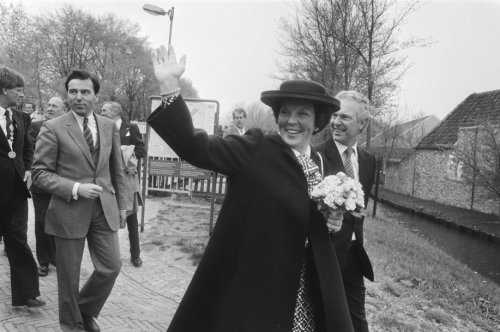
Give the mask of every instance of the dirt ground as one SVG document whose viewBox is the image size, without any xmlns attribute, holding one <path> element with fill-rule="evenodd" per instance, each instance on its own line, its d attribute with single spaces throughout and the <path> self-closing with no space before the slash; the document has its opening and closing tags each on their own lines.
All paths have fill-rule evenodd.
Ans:
<svg viewBox="0 0 500 332">
<path fill-rule="evenodd" d="M 397 229 L 390 229 L 379 220 L 375 223 L 369 217 L 365 224 L 368 246 L 375 268 L 376 282 L 366 282 L 367 292 L 366 302 L 367 316 L 371 331 L 475 331 L 491 331 L 500 330 L 500 320 L 494 321 L 498 318 L 498 310 L 493 320 L 471 319 L 471 315 L 461 313 L 462 307 L 448 305 L 445 300 L 438 302 L 434 296 L 429 296 L 429 286 L 423 286 L 437 282 L 433 279 L 426 280 L 420 276 L 412 277 L 410 273 L 393 273 L 397 268 L 392 267 L 394 259 L 405 260 L 405 257 L 393 257 L 394 248 L 389 248 L 383 239 L 380 239 L 381 234 L 401 231 Z M 161 201 L 156 217 L 150 220 L 141 242 L 144 251 L 149 251 L 148 256 L 152 258 L 170 257 L 178 268 L 184 269 L 186 279 L 177 283 L 176 301 L 180 299 L 183 293 L 182 288 L 186 287 L 208 240 L 210 206 L 208 201 L 198 198 L 189 199 L 183 196 L 154 198 Z M 419 251 L 418 246 L 426 246 L 418 238 L 405 239 Z M 454 261 L 443 253 L 433 251 L 424 254 L 435 256 L 444 255 L 444 260 Z M 490 307 L 496 311 L 498 307 L 489 303 Z M 408 257 L 414 255 L 410 252 L 405 253 Z M 443 265 L 443 269 L 449 268 Z"/>
</svg>

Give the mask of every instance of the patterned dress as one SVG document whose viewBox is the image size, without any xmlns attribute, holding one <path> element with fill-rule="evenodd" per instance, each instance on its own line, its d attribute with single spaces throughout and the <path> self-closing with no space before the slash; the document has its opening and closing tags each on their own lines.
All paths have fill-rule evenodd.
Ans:
<svg viewBox="0 0 500 332">
<path fill-rule="evenodd" d="M 314 313 L 317 309 L 317 301 L 314 301 L 312 293 L 313 283 L 311 276 L 315 265 L 308 255 L 310 245 L 307 237 L 306 239 L 302 266 L 300 272 L 299 286 L 297 294 L 293 319 L 292 332 L 314 332 L 318 331 L 317 325 L 317 320 Z M 309 195 L 311 194 L 312 188 L 322 180 L 320 169 L 309 156 L 301 154 L 302 155 L 297 155 L 297 159 L 306 177 Z"/>
</svg>

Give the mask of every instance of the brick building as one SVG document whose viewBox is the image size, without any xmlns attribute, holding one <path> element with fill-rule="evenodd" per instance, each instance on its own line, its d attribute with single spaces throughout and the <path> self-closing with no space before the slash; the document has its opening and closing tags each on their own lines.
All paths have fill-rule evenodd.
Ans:
<svg viewBox="0 0 500 332">
<path fill-rule="evenodd" d="M 421 140 L 412 154 L 403 159 L 400 163 L 386 168 L 386 182 L 384 187 L 393 191 L 428 200 L 432 200 L 445 204 L 500 215 L 499 157 L 500 151 L 500 131 L 498 126 L 500 122 L 500 90 L 476 93 L 470 95 L 451 112 L 436 128 Z"/>
</svg>

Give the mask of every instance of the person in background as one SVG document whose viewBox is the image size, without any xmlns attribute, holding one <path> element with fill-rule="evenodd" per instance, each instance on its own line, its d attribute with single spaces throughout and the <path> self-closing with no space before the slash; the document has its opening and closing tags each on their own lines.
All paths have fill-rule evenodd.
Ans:
<svg viewBox="0 0 500 332">
<path fill-rule="evenodd" d="M 137 209 L 138 205 L 142 205 L 140 193 L 138 169 L 138 160 L 144 158 L 146 153 L 141 134 L 137 125 L 124 120 L 122 107 L 119 103 L 110 101 L 103 104 L 101 111 L 101 115 L 105 116 L 113 120 L 120 132 L 120 136 L 125 174 L 128 179 L 129 188 L 128 195 L 132 202 L 133 209 L 127 213 L 127 220 L 126 220 L 129 238 L 130 248 L 131 262 L 135 267 L 139 267 L 143 264 L 140 254 L 139 232 L 138 228 Z"/>
<path fill-rule="evenodd" d="M 30 102 L 26 102 L 22 104 L 22 111 L 27 114 L 31 115 L 32 113 L 36 111 L 36 107 L 34 103 Z"/>
<path fill-rule="evenodd" d="M 24 94 L 24 81 L 21 75 L 7 67 L 1 65 L 0 70 L 0 177 L 1 181 L 0 198 L 0 235 L 3 239 L 10 267 L 12 306 L 18 306 L 39 307 L 45 305 L 44 301 L 36 298 L 40 296 L 39 285 L 39 278 L 37 272 L 37 266 L 27 241 L 28 215 L 28 204 L 27 199 L 30 195 L 29 188 L 31 179 L 30 172 L 33 154 L 33 145 L 29 134 L 30 120 L 29 115 L 15 110 L 18 103 L 22 101 Z"/>
<path fill-rule="evenodd" d="M 340 102 L 340 110 L 331 117 L 332 135 L 326 142 L 316 148 L 324 156 L 325 176 L 342 172 L 360 182 L 364 191 L 365 207 L 374 182 L 376 165 L 375 158 L 359 147 L 357 143 L 358 138 L 365 128 L 370 118 L 369 109 L 369 103 L 366 97 L 355 91 L 341 91 L 335 96 Z M 344 214 L 341 229 L 330 229 L 331 238 L 335 246 L 342 271 L 344 285 L 353 324 L 356 332 L 368 332 L 365 308 L 365 296 L 364 277 L 372 281 L 374 280 L 372 265 L 363 246 L 363 217 L 356 217 L 350 214 Z"/>
<path fill-rule="evenodd" d="M 233 119 L 232 123 L 226 131 L 224 136 L 231 135 L 243 135 L 246 131 L 245 124 L 247 116 L 246 111 L 242 108 L 237 108 L 233 110 L 232 115 Z"/>
<path fill-rule="evenodd" d="M 50 201 L 51 195 L 37 187 L 36 185 L 32 185 L 30 189 L 31 191 L 35 213 L 35 227 L 36 249 L 36 254 L 39 266 L 38 271 L 39 276 L 43 277 L 48 275 L 49 271 L 49 264 L 56 265 L 55 258 L 55 245 L 53 237 L 45 233 L 45 222 L 46 212 Z M 45 117 L 48 120 L 55 118 L 65 113 L 66 109 L 64 102 L 60 97 L 54 95 L 48 102 Z M 45 120 L 34 122 L 33 121 L 30 132 L 34 146 L 41 127 Z"/>
</svg>

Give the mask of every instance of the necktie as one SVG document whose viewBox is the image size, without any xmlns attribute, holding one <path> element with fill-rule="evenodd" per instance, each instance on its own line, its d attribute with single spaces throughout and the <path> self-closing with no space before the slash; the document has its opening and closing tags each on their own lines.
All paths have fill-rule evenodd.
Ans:
<svg viewBox="0 0 500 332">
<path fill-rule="evenodd" d="M 346 175 L 354 179 L 355 179 L 354 172 L 354 170 L 351 159 L 351 156 L 353 152 L 353 148 L 351 147 L 347 147 L 343 154 L 344 154 L 344 167 Z"/>
<path fill-rule="evenodd" d="M 93 156 L 94 150 L 94 144 L 91 131 L 90 130 L 88 126 L 88 118 L 86 117 L 84 117 L 83 124 L 83 133 L 89 147 L 91 153 Z"/>
<path fill-rule="evenodd" d="M 11 118 L 11 115 L 10 110 L 6 109 L 4 115 L 5 115 L 6 123 L 6 136 L 11 148 L 12 149 L 14 137 L 13 138 L 14 132 L 14 127 L 13 122 Z"/>
</svg>

